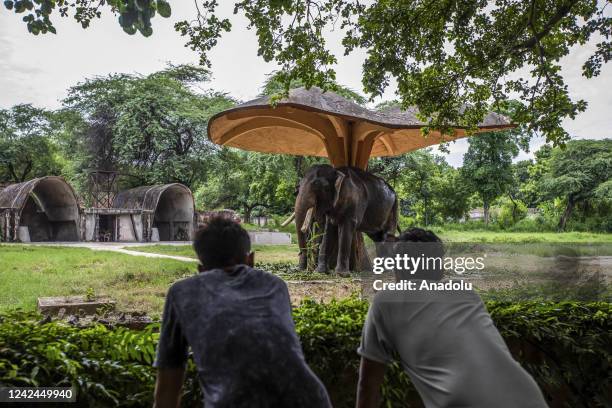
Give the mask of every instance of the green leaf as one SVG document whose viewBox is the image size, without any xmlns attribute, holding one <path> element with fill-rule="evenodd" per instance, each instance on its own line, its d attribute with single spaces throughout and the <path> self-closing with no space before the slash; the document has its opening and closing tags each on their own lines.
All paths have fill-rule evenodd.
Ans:
<svg viewBox="0 0 612 408">
<path fill-rule="evenodd" d="M 171 16 L 171 7 L 169 3 L 163 0 L 158 0 L 157 3 L 157 10 L 162 17 L 167 18 Z"/>
</svg>

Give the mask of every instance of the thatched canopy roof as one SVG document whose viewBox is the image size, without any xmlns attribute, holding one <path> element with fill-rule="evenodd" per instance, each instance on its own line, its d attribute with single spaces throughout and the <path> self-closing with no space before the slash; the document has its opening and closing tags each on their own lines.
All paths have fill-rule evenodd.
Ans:
<svg viewBox="0 0 612 408">
<path fill-rule="evenodd" d="M 300 88 L 291 90 L 288 97 L 281 100 L 272 108 L 267 97 L 258 98 L 215 115 L 208 123 L 208 136 L 214 143 L 259 152 L 328 157 L 334 166 L 351 165 L 364 168 L 369 157 L 384 156 L 393 156 L 466 136 L 465 128 L 457 127 L 453 136 L 443 136 L 438 132 L 432 132 L 425 138 L 419 130 L 426 124 L 418 120 L 414 109 L 403 111 L 396 109 L 383 112 L 370 110 L 352 102 L 333 92 L 324 92 L 318 88 L 305 89 Z M 479 132 L 502 130 L 513 126 L 505 116 L 490 112 L 479 126 Z"/>
</svg>

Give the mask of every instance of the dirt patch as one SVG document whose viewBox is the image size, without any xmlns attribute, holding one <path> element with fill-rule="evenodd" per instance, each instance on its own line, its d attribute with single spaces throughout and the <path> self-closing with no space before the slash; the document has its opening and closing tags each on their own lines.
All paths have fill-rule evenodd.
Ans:
<svg viewBox="0 0 612 408">
<path fill-rule="evenodd" d="M 299 304 L 303 299 L 308 298 L 321 302 L 327 302 L 333 299 L 339 299 L 348 297 L 352 294 L 359 293 L 361 289 L 359 280 L 347 279 L 338 279 L 336 280 L 286 281 L 289 291 L 292 304 L 295 305 Z"/>
</svg>

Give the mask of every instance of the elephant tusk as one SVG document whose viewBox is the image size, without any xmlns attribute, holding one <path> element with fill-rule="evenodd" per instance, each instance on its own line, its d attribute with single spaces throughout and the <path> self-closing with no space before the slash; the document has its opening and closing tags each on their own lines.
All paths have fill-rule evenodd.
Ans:
<svg viewBox="0 0 612 408">
<path fill-rule="evenodd" d="M 295 219 L 295 210 L 281 225 L 281 227 L 285 227 Z"/>
<path fill-rule="evenodd" d="M 310 228 L 311 223 L 314 210 L 314 209 L 315 208 L 311 207 L 307 210 L 305 217 L 304 222 L 301 228 L 301 232 L 306 233 L 307 233 Z"/>
</svg>

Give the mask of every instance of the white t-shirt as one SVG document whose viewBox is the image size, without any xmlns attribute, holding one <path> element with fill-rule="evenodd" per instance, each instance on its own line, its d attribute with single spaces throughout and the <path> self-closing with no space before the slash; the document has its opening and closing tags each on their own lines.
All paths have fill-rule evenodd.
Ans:
<svg viewBox="0 0 612 408">
<path fill-rule="evenodd" d="M 512 356 L 479 297 L 474 291 L 413 293 L 405 291 L 383 291 L 376 294 L 370 307 L 363 331 L 361 344 L 357 353 L 368 359 L 387 364 L 397 357 L 419 393 L 426 407 L 519 408 L 533 408 L 548 407 L 535 381 Z"/>
</svg>

